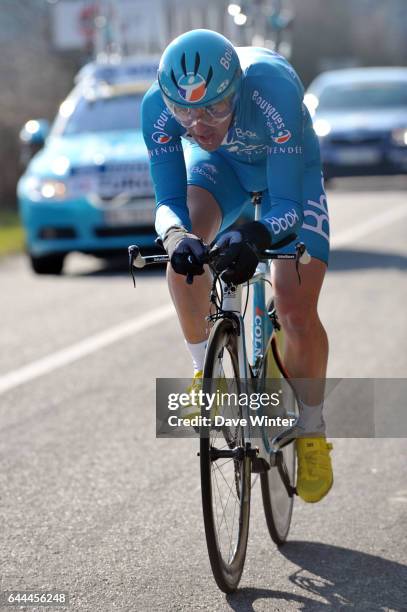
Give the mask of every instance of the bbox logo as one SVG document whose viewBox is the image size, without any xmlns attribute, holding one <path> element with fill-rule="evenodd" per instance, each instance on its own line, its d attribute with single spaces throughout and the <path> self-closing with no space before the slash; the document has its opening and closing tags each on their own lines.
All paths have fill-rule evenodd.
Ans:
<svg viewBox="0 0 407 612">
<path fill-rule="evenodd" d="M 278 217 L 265 218 L 264 221 L 270 225 L 272 230 L 274 234 L 278 234 L 282 231 L 286 231 L 287 229 L 292 228 L 299 219 L 298 215 L 294 208 L 288 212 L 282 217 L 276 218 Z"/>
<path fill-rule="evenodd" d="M 152 135 L 152 139 L 158 144 L 165 144 L 169 142 L 172 138 L 172 137 L 163 132 L 154 132 Z"/>
<path fill-rule="evenodd" d="M 271 137 L 273 141 L 279 144 L 283 144 L 289 141 L 291 137 L 291 132 L 288 130 L 282 130 L 276 135 L 278 136 Z"/>
<path fill-rule="evenodd" d="M 216 174 L 218 173 L 218 170 L 214 164 L 206 163 L 206 162 L 202 164 L 202 168 L 203 167 L 209 172 Z"/>
<path fill-rule="evenodd" d="M 230 48 L 226 48 L 226 49 L 223 56 L 222 56 L 220 60 L 220 64 L 228 71 L 230 67 L 232 59 L 233 59 L 233 50 Z"/>
</svg>

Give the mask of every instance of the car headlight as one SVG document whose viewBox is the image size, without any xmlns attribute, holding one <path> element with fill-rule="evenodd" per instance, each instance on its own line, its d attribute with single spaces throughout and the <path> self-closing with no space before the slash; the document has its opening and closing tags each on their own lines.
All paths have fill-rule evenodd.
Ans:
<svg viewBox="0 0 407 612">
<path fill-rule="evenodd" d="M 391 132 L 391 139 L 393 143 L 399 146 L 407 146 L 407 128 L 398 128 L 400 129 L 396 129 Z"/>
<path fill-rule="evenodd" d="M 318 137 L 322 137 L 326 136 L 330 133 L 332 128 L 330 124 L 327 120 L 323 119 L 316 119 L 313 124 L 314 130 Z"/>
<path fill-rule="evenodd" d="M 319 100 L 315 95 L 311 93 L 307 93 L 304 97 L 304 103 L 306 107 L 307 107 L 311 117 L 315 117 L 316 110 L 319 104 Z"/>
<path fill-rule="evenodd" d="M 51 179 L 39 179 L 35 177 L 31 177 L 27 179 L 26 186 L 28 195 L 31 199 L 37 201 L 41 200 L 58 201 L 62 201 L 66 199 L 67 195 L 67 186 L 63 181 Z"/>
</svg>

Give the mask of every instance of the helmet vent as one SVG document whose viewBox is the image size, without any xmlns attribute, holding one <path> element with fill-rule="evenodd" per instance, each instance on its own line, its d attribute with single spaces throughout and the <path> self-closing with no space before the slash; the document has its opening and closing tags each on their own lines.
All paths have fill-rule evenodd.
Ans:
<svg viewBox="0 0 407 612">
<path fill-rule="evenodd" d="M 183 71 L 184 75 L 187 76 L 186 62 L 186 58 L 185 53 L 183 53 L 181 59 L 181 64 Z"/>
<path fill-rule="evenodd" d="M 213 76 L 213 72 L 212 65 L 209 69 L 208 74 L 206 81 L 206 87 L 208 86 Z"/>
<path fill-rule="evenodd" d="M 173 82 L 177 89 L 178 89 L 178 83 L 177 83 L 175 75 L 173 69 L 171 69 L 171 78 Z"/>
<path fill-rule="evenodd" d="M 196 54 L 195 60 L 194 75 L 196 75 L 198 71 L 200 63 L 200 56 L 198 52 Z"/>
</svg>

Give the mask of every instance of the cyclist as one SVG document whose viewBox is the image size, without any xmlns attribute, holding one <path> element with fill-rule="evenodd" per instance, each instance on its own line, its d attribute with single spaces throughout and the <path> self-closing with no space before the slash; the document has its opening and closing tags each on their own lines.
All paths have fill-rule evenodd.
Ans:
<svg viewBox="0 0 407 612">
<path fill-rule="evenodd" d="M 282 56 L 267 49 L 252 47 L 234 48 L 230 41 L 216 32 L 198 29 L 183 34 L 171 42 L 162 55 L 156 81 L 145 95 L 142 107 L 143 134 L 149 153 L 151 173 L 156 193 L 156 229 L 170 258 L 167 274 L 169 288 L 194 366 L 193 385 L 200 385 L 208 330 L 205 318 L 209 310 L 210 274 L 202 263 L 207 245 L 236 221 L 243 211 L 247 214 L 251 191 L 263 191 L 262 218 L 260 222 L 251 221 L 223 234 L 217 241 L 224 254 L 222 263 L 223 279 L 236 284 L 246 282 L 255 272 L 259 252 L 284 239 L 294 239 L 297 235 L 305 243 L 312 258 L 310 264 L 303 267 L 301 285 L 291 262 L 281 260 L 273 264 L 273 284 L 277 311 L 285 334 L 285 365 L 292 378 L 323 379 L 326 374 L 328 347 L 327 335 L 318 317 L 317 304 L 328 261 L 329 245 L 329 224 L 326 197 L 324 192 L 318 143 L 309 114 L 303 103 L 303 86 L 293 68 Z M 326 442 L 320 395 L 299 400 L 300 413 L 296 446 L 298 457 L 297 493 L 306 501 L 318 502 L 331 489 L 333 478 L 329 452 L 332 446 Z M 187 275 L 195 276 L 193 284 L 184 282 Z"/>
</svg>

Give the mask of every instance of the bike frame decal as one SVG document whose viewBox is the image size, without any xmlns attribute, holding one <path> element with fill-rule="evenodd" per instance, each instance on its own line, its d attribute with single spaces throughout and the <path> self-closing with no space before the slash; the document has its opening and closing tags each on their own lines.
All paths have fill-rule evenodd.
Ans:
<svg viewBox="0 0 407 612">
<path fill-rule="evenodd" d="M 268 266 L 266 271 L 264 271 L 262 275 L 257 278 L 253 284 L 253 296 L 252 300 L 253 306 L 252 331 L 252 348 L 253 361 L 254 363 L 259 356 L 264 356 L 268 341 L 273 331 L 273 327 L 272 322 L 267 312 L 267 308 L 265 298 L 265 286 L 263 280 L 269 271 Z"/>
</svg>

